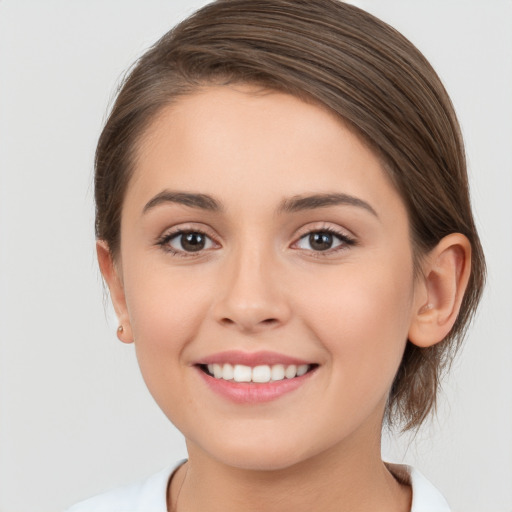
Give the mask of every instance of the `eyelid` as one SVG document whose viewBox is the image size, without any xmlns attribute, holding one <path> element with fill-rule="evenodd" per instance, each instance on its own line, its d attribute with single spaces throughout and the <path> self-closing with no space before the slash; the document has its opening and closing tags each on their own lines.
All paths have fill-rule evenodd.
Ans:
<svg viewBox="0 0 512 512">
<path fill-rule="evenodd" d="M 357 239 L 356 235 L 346 228 L 339 226 L 340 225 L 329 223 L 324 221 L 322 222 L 317 222 L 309 223 L 305 225 L 298 229 L 295 235 L 295 239 L 298 240 L 304 236 L 315 232 L 319 232 L 326 231 L 347 239 L 353 240 L 355 242 Z"/>
</svg>

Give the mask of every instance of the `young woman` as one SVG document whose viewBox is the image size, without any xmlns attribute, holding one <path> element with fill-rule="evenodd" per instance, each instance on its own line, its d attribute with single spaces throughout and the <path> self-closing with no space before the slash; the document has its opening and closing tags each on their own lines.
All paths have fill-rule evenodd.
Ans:
<svg viewBox="0 0 512 512">
<path fill-rule="evenodd" d="M 191 512 L 245 510 L 442 512 L 450 509 L 441 494 L 415 469 L 381 461 L 380 442 L 383 422 L 407 429 L 417 429 L 434 408 L 440 376 L 456 350 L 478 302 L 484 281 L 484 260 L 471 213 L 462 139 L 451 103 L 435 72 L 412 44 L 386 24 L 359 9 L 335 0 L 220 0 L 205 7 L 165 35 L 138 62 L 123 84 L 97 146 L 95 184 L 98 261 L 119 319 L 118 338 L 134 345 L 145 382 L 157 403 L 186 438 L 189 457 L 140 484 L 119 489 L 76 505 L 71 511 Z"/>
</svg>

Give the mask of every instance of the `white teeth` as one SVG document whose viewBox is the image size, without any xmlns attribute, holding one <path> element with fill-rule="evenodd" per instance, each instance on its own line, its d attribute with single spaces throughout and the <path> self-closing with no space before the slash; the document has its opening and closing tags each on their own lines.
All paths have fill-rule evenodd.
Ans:
<svg viewBox="0 0 512 512">
<path fill-rule="evenodd" d="M 214 378 L 222 378 L 223 374 L 223 369 L 221 365 L 219 364 L 213 364 L 213 372 L 209 371 L 216 377 Z"/>
<path fill-rule="evenodd" d="M 262 366 L 257 366 L 252 369 L 252 381 L 259 383 L 265 383 L 270 381 L 271 377 L 271 370 L 269 366 L 265 365 L 260 365 Z"/>
<path fill-rule="evenodd" d="M 298 366 L 297 371 L 297 376 L 301 376 L 307 373 L 309 366 L 306 364 Z"/>
<path fill-rule="evenodd" d="M 310 365 L 306 364 L 302 365 L 284 365 L 280 364 L 272 365 L 261 365 L 254 367 L 243 365 L 232 365 L 228 363 L 224 364 L 207 364 L 208 372 L 218 379 L 229 380 L 233 380 L 236 382 L 245 382 L 266 383 L 272 381 L 278 381 L 286 379 L 290 379 L 304 375 L 310 369 Z"/>
<path fill-rule="evenodd" d="M 250 382 L 252 378 L 252 371 L 250 367 L 242 365 L 236 365 L 234 366 L 234 370 L 233 379 L 237 382 Z"/>
<path fill-rule="evenodd" d="M 271 379 L 274 381 L 283 380 L 285 376 L 285 369 L 284 365 L 279 364 L 277 365 L 272 366 L 271 373 Z"/>
<path fill-rule="evenodd" d="M 297 369 L 296 365 L 290 365 L 286 367 L 285 372 L 285 377 L 288 379 L 294 378 L 297 374 Z"/>
<path fill-rule="evenodd" d="M 221 378 L 225 380 L 232 380 L 234 376 L 234 373 L 233 366 L 227 363 L 223 365 L 222 370 L 222 376 Z"/>
</svg>

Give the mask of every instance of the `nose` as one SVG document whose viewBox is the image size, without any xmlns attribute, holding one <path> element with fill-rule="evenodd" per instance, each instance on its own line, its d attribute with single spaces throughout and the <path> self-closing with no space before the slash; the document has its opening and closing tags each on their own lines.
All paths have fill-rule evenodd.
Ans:
<svg viewBox="0 0 512 512">
<path fill-rule="evenodd" d="M 233 328 L 245 333 L 256 333 L 272 329 L 285 324 L 290 318 L 290 305 L 286 297 L 286 291 L 280 270 L 272 257 L 260 250 L 245 250 L 226 261 L 215 305 L 215 314 L 216 320 L 226 327 Z"/>
</svg>

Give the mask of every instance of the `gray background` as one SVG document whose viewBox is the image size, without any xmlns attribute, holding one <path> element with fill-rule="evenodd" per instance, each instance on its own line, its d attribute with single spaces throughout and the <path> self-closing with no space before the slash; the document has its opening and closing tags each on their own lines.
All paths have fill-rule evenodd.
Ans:
<svg viewBox="0 0 512 512">
<path fill-rule="evenodd" d="M 132 346 L 121 345 L 115 338 L 116 321 L 109 307 L 103 308 L 103 290 L 94 254 L 92 190 L 92 162 L 95 142 L 120 73 L 166 30 L 205 1 L 4 0 L 0 2 L 0 512 L 31 512 L 56 511 L 93 493 L 143 477 L 185 455 L 183 440 L 151 400 L 139 374 Z M 445 494 L 456 512 L 512 512 L 512 264 L 512 93 L 512 1 L 503 0 L 478 1 L 462 0 L 362 0 L 356 3 L 396 26 L 422 50 L 437 69 L 454 101 L 466 139 L 475 212 L 489 264 L 489 281 L 484 300 L 465 347 L 446 383 L 438 419 L 427 425 L 416 438 L 384 439 L 384 457 L 417 465 Z"/>
</svg>

